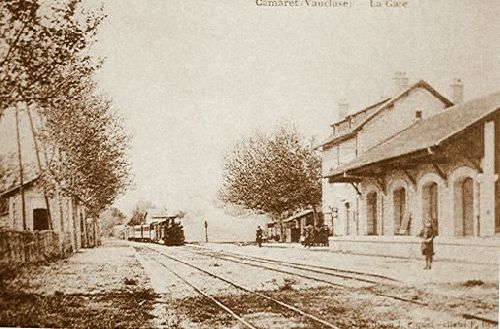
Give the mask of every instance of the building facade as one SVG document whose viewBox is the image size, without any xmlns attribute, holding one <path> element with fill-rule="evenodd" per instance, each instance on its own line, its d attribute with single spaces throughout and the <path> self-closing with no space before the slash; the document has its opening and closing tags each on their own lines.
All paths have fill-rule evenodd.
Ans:
<svg viewBox="0 0 500 329">
<path fill-rule="evenodd" d="M 384 99 L 353 114 L 347 114 L 347 103 L 342 101 L 339 105 L 339 120 L 331 125 L 333 133 L 320 145 L 322 158 L 322 173 L 325 178 L 330 171 L 354 160 L 371 148 L 410 126 L 417 120 L 416 115 L 423 117 L 431 116 L 452 105 L 452 102 L 440 94 L 424 81 L 420 81 L 409 87 L 405 75 L 399 74 L 395 79 L 396 93 L 394 97 Z M 337 182 L 333 183 L 324 178 L 322 185 L 322 204 L 326 222 L 333 227 L 333 235 L 360 235 L 359 217 L 361 211 L 359 194 L 355 186 L 349 182 Z"/>
<path fill-rule="evenodd" d="M 88 218 L 85 209 L 75 198 L 60 196 L 51 196 L 46 198 L 42 188 L 37 185 L 37 178 L 26 181 L 23 185 L 24 203 L 24 212 L 23 209 L 23 199 L 19 185 L 15 185 L 1 192 L 0 197 L 4 208 L 1 218 L 0 229 L 16 231 L 39 231 L 50 230 L 58 234 L 61 246 L 72 251 L 76 251 L 83 247 L 92 247 L 100 244 L 100 224 L 98 219 Z"/>
<path fill-rule="evenodd" d="M 460 81 L 454 81 L 453 88 L 455 106 L 424 82 L 420 81 L 394 97 L 349 116 L 333 125 L 334 134 L 322 144 L 324 187 L 323 199 L 325 210 L 331 209 L 335 231 L 330 246 L 341 251 L 381 254 L 406 257 L 418 257 L 420 252 L 418 235 L 426 221 L 431 221 L 438 235 L 436 239 L 437 257 L 456 259 L 474 258 L 487 262 L 498 253 L 500 245 L 494 237 L 500 230 L 499 196 L 500 189 L 497 177 L 500 168 L 499 123 L 500 93 L 464 103 L 459 100 L 463 93 Z M 338 126 L 356 120 L 356 116 L 364 116 L 360 124 L 351 124 L 344 134 L 335 133 Z M 342 156 L 342 149 L 349 150 Z"/>
</svg>

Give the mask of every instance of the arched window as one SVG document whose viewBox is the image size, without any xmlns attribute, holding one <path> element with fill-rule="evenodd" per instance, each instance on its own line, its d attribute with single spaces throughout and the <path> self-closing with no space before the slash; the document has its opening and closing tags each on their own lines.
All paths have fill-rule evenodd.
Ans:
<svg viewBox="0 0 500 329">
<path fill-rule="evenodd" d="M 375 192 L 371 192 L 367 194 L 366 201 L 366 206 L 367 226 L 367 235 L 377 235 L 377 193 Z"/>
<path fill-rule="evenodd" d="M 393 202 L 394 210 L 393 214 L 394 222 L 394 235 L 403 235 L 408 234 L 409 230 L 409 215 L 407 214 L 406 195 L 406 191 L 404 187 L 401 187 L 393 191 Z"/>
<path fill-rule="evenodd" d="M 430 182 L 423 186 L 422 193 L 422 219 L 424 223 L 428 221 L 432 222 L 433 229 L 436 235 L 438 234 L 438 186 L 436 182 Z"/>
</svg>

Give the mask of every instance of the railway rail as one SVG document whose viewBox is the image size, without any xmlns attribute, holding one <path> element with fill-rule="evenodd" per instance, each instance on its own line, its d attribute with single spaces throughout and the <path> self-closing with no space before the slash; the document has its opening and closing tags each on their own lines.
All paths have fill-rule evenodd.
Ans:
<svg viewBox="0 0 500 329">
<path fill-rule="evenodd" d="M 374 285 L 377 284 L 392 285 L 400 283 L 400 281 L 380 274 L 342 269 L 332 267 L 322 266 L 277 260 L 266 258 L 243 255 L 225 251 L 215 251 L 209 248 L 198 246 L 188 245 L 190 251 L 196 254 L 204 256 L 259 268 L 286 274 L 297 276 L 336 287 L 367 291 L 361 288 L 342 283 L 334 282 L 313 276 L 313 274 L 318 274 L 342 279 L 346 281 L 357 281 Z M 237 288 L 242 290 L 272 301 L 286 308 L 317 322 L 322 323 L 323 320 L 300 310 L 291 305 L 282 302 L 260 293 L 252 291 L 235 283 L 187 262 L 165 254 L 158 251 L 153 248 L 145 247 L 164 257 L 191 267 L 196 269 L 206 274 L 219 279 Z M 381 293 L 370 290 L 369 293 L 378 296 L 418 305 L 424 307 L 430 307 L 428 303 L 408 298 Z M 498 321 L 478 315 L 466 313 L 461 313 L 460 316 L 465 319 L 477 321 L 489 325 L 498 325 Z M 311 275 L 303 274 L 273 267 L 271 265 L 277 265 L 281 267 L 293 269 L 311 273 Z M 330 328 L 337 328 L 332 324 L 325 321 L 324 325 Z"/>
<path fill-rule="evenodd" d="M 219 259 L 255 267 L 300 277 L 336 287 L 359 290 L 367 288 L 377 284 L 388 284 L 378 281 L 370 280 L 354 276 L 345 275 L 341 275 L 320 270 L 305 268 L 309 265 L 301 264 L 303 266 L 291 265 L 287 265 L 286 262 L 274 261 L 266 259 L 266 262 L 295 269 L 300 268 L 302 271 L 329 276 L 336 278 L 340 277 L 345 281 L 357 281 L 371 284 L 371 286 L 362 286 L 362 287 L 350 285 L 345 283 L 333 282 L 329 280 L 305 274 L 294 272 L 265 265 L 263 265 L 261 260 L 251 260 L 245 256 L 240 258 L 239 255 L 233 254 L 229 258 L 225 253 L 217 252 L 205 252 L 194 250 L 192 252 L 199 254 Z M 381 293 L 374 291 L 370 291 L 370 294 L 418 305 L 423 306 L 429 306 L 428 304 L 411 298 L 407 298 L 399 296 Z M 367 275 L 370 273 L 365 273 L 363 274 Z"/>
<path fill-rule="evenodd" d="M 333 267 L 321 266 L 280 260 L 276 260 L 267 258 L 244 255 L 234 253 L 225 251 L 224 252 L 211 250 L 211 249 L 198 246 L 188 246 L 194 249 L 200 249 L 207 250 L 208 253 L 218 253 L 227 257 L 230 257 L 242 260 L 257 261 L 293 268 L 315 273 L 328 275 L 345 279 L 375 284 L 390 282 L 391 283 L 400 283 L 401 281 L 390 277 L 374 273 L 373 273 L 342 269 Z M 379 281 L 374 281 L 375 279 L 379 279 Z"/>
<path fill-rule="evenodd" d="M 338 287 L 354 289 L 358 288 L 343 284 L 334 283 L 321 279 L 309 276 L 273 268 L 266 266 L 262 266 L 257 263 L 251 263 L 251 261 L 257 262 L 261 261 L 270 264 L 275 264 L 281 266 L 307 271 L 311 273 L 318 273 L 326 275 L 375 284 L 394 284 L 401 283 L 399 280 L 386 276 L 374 273 L 365 272 L 342 269 L 337 268 L 277 260 L 267 258 L 243 255 L 225 251 L 215 251 L 209 248 L 195 245 L 189 245 L 194 252 L 215 258 L 267 269 L 281 273 L 290 274 L 325 283 Z M 425 307 L 430 307 L 428 303 L 415 300 L 403 297 L 369 291 L 371 293 L 380 297 L 385 297 Z M 498 320 L 487 318 L 482 316 L 466 313 L 460 313 L 461 317 L 468 320 L 476 320 L 488 325 L 498 325 Z M 369 280 L 355 276 L 354 275 L 358 275 L 375 278 L 382 279 L 382 281 L 377 281 Z M 340 272 L 353 275 L 339 275 L 333 272 Z M 208 251 L 199 251 L 195 249 L 202 249 Z"/>
<path fill-rule="evenodd" d="M 156 254 L 168 259 L 185 265 L 195 269 L 213 278 L 215 278 L 232 286 L 245 292 L 262 298 L 270 301 L 286 309 L 294 312 L 328 328 L 337 329 L 340 328 L 331 323 L 302 310 L 294 306 L 259 292 L 253 291 L 236 283 L 216 274 L 201 268 L 193 264 L 165 254 L 156 250 L 156 249 L 149 247 L 144 247 L 142 248 L 152 251 Z M 256 329 L 256 327 L 244 319 L 229 307 L 218 300 L 214 297 L 204 292 L 179 274 L 161 262 L 154 258 L 150 257 L 151 259 L 159 264 L 175 276 L 195 290 L 199 294 L 209 299 L 229 314 L 248 328 Z"/>
</svg>

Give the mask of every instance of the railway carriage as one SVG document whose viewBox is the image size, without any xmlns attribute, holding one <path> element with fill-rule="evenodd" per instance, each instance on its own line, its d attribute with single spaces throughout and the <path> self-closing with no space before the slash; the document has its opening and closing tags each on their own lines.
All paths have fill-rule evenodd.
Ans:
<svg viewBox="0 0 500 329">
<path fill-rule="evenodd" d="M 161 243 L 169 245 L 182 245 L 184 242 L 184 235 L 182 225 L 174 220 L 180 217 L 177 215 L 168 215 L 163 212 L 148 211 L 145 215 L 145 223 L 140 225 L 128 226 L 126 228 L 126 238 L 131 241 L 150 242 Z"/>
</svg>

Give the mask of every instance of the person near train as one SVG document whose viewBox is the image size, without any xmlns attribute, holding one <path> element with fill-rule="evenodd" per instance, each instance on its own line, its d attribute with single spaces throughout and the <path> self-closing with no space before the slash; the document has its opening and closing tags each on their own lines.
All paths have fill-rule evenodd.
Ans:
<svg viewBox="0 0 500 329">
<path fill-rule="evenodd" d="M 259 225 L 256 231 L 256 241 L 258 246 L 261 247 L 262 244 L 263 232 L 260 226 Z"/>
<path fill-rule="evenodd" d="M 313 245 L 314 241 L 314 229 L 312 225 L 307 225 L 305 228 L 305 233 L 304 244 L 303 242 L 304 247 L 310 247 Z"/>
</svg>

